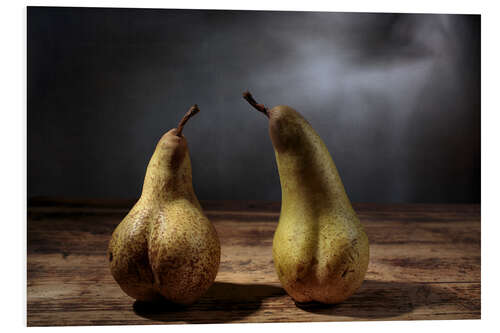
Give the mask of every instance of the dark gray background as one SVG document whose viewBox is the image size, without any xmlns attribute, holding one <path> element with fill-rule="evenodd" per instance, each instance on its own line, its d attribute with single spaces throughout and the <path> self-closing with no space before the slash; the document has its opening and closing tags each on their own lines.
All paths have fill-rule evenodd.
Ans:
<svg viewBox="0 0 500 333">
<path fill-rule="evenodd" d="M 303 114 L 322 137 L 332 154 L 352 202 L 480 202 L 480 15 L 429 15 L 287 12 L 65 8 L 28 7 L 28 197 L 51 196 L 109 198 L 135 198 L 139 196 L 147 163 L 161 134 L 175 126 L 191 104 L 198 103 L 201 111 L 186 127 L 185 134 L 190 145 L 195 189 L 200 199 L 257 199 L 280 200 L 281 190 L 265 116 L 251 109 L 240 95 L 248 87 L 259 102 L 271 107 L 278 104 L 290 105 Z"/>
</svg>

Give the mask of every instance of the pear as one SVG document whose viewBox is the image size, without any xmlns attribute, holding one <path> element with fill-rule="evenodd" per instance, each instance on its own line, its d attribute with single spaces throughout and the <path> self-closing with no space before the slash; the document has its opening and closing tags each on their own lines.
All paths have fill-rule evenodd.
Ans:
<svg viewBox="0 0 500 333">
<path fill-rule="evenodd" d="M 186 114 L 176 128 L 170 130 L 161 137 L 149 162 L 140 198 L 114 231 L 109 244 L 108 257 L 112 275 L 121 288 L 127 295 L 140 301 L 166 300 L 174 303 L 187 305 L 192 303 L 202 296 L 215 280 L 220 262 L 220 245 L 218 236 L 214 227 L 204 214 L 193 188 L 191 165 L 187 142 L 182 133 L 183 127 L 190 118 L 200 110 L 195 104 Z"/>
<path fill-rule="evenodd" d="M 369 244 L 367 236 L 349 200 L 336 167 L 325 144 L 307 121 L 296 111 L 289 106 L 279 105 L 269 109 L 257 103 L 248 91 L 242 95 L 253 107 L 267 116 L 269 121 L 269 132 L 275 152 L 282 192 L 281 212 L 273 240 L 273 258 L 276 271 L 283 288 L 297 303 L 317 302 L 331 304 L 342 302 L 350 296 L 361 286 L 367 270 L 369 259 Z"/>
</svg>

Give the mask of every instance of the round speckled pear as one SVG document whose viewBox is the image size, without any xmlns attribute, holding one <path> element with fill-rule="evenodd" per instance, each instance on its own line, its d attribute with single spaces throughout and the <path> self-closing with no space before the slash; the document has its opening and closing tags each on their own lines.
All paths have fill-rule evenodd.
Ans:
<svg viewBox="0 0 500 333">
<path fill-rule="evenodd" d="M 275 153 L 282 190 L 282 203 L 279 221 L 273 240 L 273 257 L 276 271 L 282 285 L 289 295 L 297 302 L 302 303 L 315 301 L 330 304 L 342 302 L 350 296 L 361 286 L 367 270 L 369 259 L 369 245 L 367 236 L 348 198 L 335 165 L 324 143 L 307 121 L 296 111 L 290 107 L 282 105 L 269 109 L 255 101 L 248 91 L 242 95 L 252 106 L 267 116 L 269 120 L 269 130 Z"/>
<path fill-rule="evenodd" d="M 148 165 L 142 191 L 141 197 L 114 231 L 109 244 L 108 255 L 111 273 L 123 291 L 131 297 L 141 301 L 167 300 L 179 304 L 189 304 L 194 302 L 205 293 L 215 280 L 220 262 L 220 244 L 215 228 L 204 214 L 193 189 L 191 165 L 187 143 L 181 132 L 186 122 L 200 110 L 195 104 L 182 119 L 178 127 L 167 132 L 160 140 Z"/>
</svg>

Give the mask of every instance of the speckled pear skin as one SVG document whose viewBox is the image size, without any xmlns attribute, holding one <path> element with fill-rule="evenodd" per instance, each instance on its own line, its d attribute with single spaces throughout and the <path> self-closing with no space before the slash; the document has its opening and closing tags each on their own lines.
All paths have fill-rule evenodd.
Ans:
<svg viewBox="0 0 500 333">
<path fill-rule="evenodd" d="M 108 256 L 111 273 L 123 291 L 131 297 L 141 301 L 153 301 L 165 299 L 171 302 L 186 305 L 194 302 L 205 293 L 215 280 L 220 262 L 220 245 L 216 230 L 204 214 L 192 186 L 191 164 L 186 139 L 176 135 L 176 129 L 172 129 L 161 138 L 148 165 L 141 197 L 114 231 L 109 244 Z"/>
<path fill-rule="evenodd" d="M 317 302 L 330 304 L 342 302 L 350 296 L 361 286 L 367 270 L 369 259 L 369 244 L 367 236 L 347 196 L 336 167 L 324 143 L 307 121 L 291 107 L 281 105 L 268 110 L 270 136 L 274 147 L 282 191 L 282 203 L 279 223 L 274 235 L 273 244 L 273 257 L 276 271 L 283 287 L 296 302 Z"/>
</svg>

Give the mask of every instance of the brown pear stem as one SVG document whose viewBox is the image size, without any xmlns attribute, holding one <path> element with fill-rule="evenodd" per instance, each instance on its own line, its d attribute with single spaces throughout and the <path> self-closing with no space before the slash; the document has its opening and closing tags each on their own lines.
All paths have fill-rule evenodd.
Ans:
<svg viewBox="0 0 500 333">
<path fill-rule="evenodd" d="M 177 128 L 176 135 L 179 137 L 181 137 L 184 126 L 188 121 L 188 120 L 200 111 L 197 105 L 198 104 L 194 104 L 187 112 L 183 117 L 179 123 Z"/>
<path fill-rule="evenodd" d="M 263 104 L 258 104 L 249 91 L 248 90 L 243 93 L 243 98 L 251 105 L 256 109 L 261 112 L 265 114 L 268 118 L 269 117 L 268 110 Z"/>
</svg>

